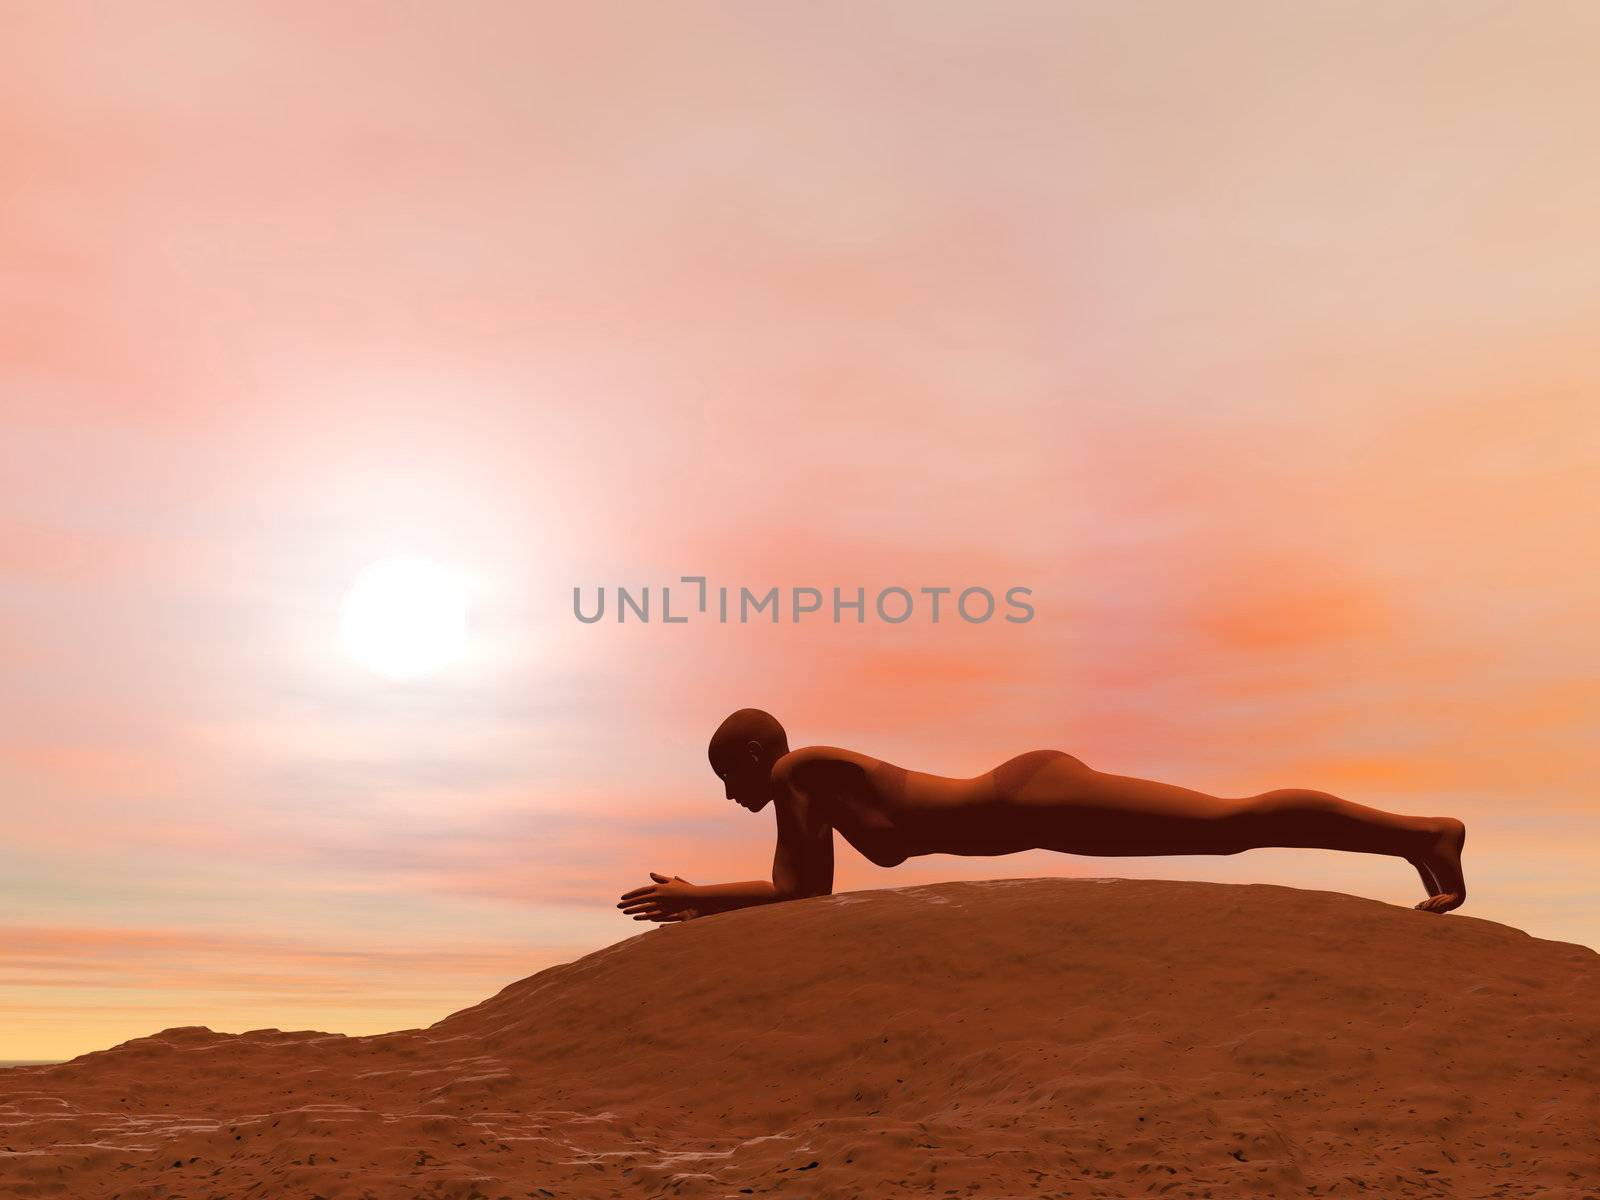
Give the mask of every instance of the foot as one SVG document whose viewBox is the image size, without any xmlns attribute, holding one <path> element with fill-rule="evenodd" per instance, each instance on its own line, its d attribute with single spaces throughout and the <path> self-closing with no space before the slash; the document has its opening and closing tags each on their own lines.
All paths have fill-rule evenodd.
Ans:
<svg viewBox="0 0 1600 1200">
<path fill-rule="evenodd" d="M 1424 890 L 1425 896 L 1430 897 L 1441 892 L 1436 878 L 1424 859 L 1419 856 L 1412 857 L 1407 860 L 1418 871 Z"/>
<path fill-rule="evenodd" d="M 1440 818 L 1425 849 L 1413 862 L 1430 894 L 1428 898 L 1414 906 L 1417 910 L 1441 913 L 1460 907 L 1465 902 L 1466 892 L 1461 863 L 1461 856 L 1465 838 L 1465 825 L 1454 818 Z"/>
</svg>

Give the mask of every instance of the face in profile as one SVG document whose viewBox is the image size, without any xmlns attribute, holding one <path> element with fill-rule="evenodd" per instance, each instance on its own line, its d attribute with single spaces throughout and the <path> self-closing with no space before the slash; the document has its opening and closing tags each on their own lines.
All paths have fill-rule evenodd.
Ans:
<svg viewBox="0 0 1600 1200">
<path fill-rule="evenodd" d="M 783 727 L 771 714 L 759 709 L 745 708 L 737 711 L 724 720 L 713 736 L 708 747 L 708 755 L 712 768 L 724 785 L 725 796 L 753 812 L 758 812 L 772 800 L 771 776 L 774 765 L 788 753 L 787 735 Z"/>
<path fill-rule="evenodd" d="M 714 747 L 710 757 L 713 770 L 723 782 L 726 799 L 731 799 L 753 812 L 759 812 L 771 799 L 771 764 L 759 743 L 752 740 L 741 746 L 727 747 Z"/>
</svg>

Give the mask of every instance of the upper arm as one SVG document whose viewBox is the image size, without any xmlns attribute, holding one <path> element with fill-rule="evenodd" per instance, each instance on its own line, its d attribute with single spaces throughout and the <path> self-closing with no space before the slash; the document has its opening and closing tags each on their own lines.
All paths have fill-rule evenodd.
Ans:
<svg viewBox="0 0 1600 1200">
<path fill-rule="evenodd" d="M 831 894 L 833 885 L 833 842 L 831 825 L 821 813 L 821 807 L 796 780 L 792 762 L 787 758 L 775 766 L 773 774 L 777 836 L 772 879 L 775 891 L 781 896 L 794 897 Z"/>
</svg>

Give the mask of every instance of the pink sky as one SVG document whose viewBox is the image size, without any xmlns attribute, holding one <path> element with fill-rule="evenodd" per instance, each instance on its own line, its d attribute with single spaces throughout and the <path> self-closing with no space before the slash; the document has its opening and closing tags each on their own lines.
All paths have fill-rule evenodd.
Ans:
<svg viewBox="0 0 1600 1200">
<path fill-rule="evenodd" d="M 972 775 L 1021 750 L 1055 745 L 1101 768 L 1236 795 L 1295 785 L 1470 824 L 1468 914 L 1594 946 L 1600 576 L 1591 563 L 1600 505 L 1600 310 L 1599 9 L 1589 5 L 790 5 L 6 5 L 0 50 L 0 782 L 0 1058 L 64 1057 L 175 1024 L 372 1031 L 427 1023 L 543 967 L 639 932 L 611 904 L 653 868 L 704 881 L 758 877 L 771 866 L 771 819 L 725 802 L 702 754 L 710 729 L 741 704 L 776 711 L 797 743 L 844 744 L 931 772 Z M 569 613 L 573 585 L 667 583 L 688 572 L 752 586 L 1031 586 L 1038 617 L 1029 624 L 579 626 Z M 472 581 L 470 653 L 426 682 L 385 684 L 342 654 L 338 606 L 360 568 L 394 553 L 428 554 Z M 1106 873 L 1300 884 L 1412 904 L 1418 881 L 1404 862 L 1289 850 L 1212 859 L 926 858 L 883 872 L 840 847 L 839 889 L 983 876 Z"/>
</svg>

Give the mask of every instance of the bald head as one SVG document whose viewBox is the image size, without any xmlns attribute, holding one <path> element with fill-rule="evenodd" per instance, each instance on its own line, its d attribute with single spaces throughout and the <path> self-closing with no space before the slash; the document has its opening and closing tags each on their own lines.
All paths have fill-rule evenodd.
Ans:
<svg viewBox="0 0 1600 1200">
<path fill-rule="evenodd" d="M 726 796 L 757 812 L 769 799 L 772 766 L 790 751 L 784 727 L 770 714 L 760 709 L 744 708 L 728 716 L 713 734 L 708 749 L 708 757 L 714 771 L 724 780 Z"/>
<path fill-rule="evenodd" d="M 743 708 L 729 715 L 713 734 L 710 745 L 710 751 L 713 756 L 719 747 L 725 748 L 732 745 L 740 745 L 749 741 L 757 741 L 764 746 L 781 744 L 787 753 L 787 739 L 785 730 L 775 717 L 765 711 L 753 708 Z"/>
</svg>

